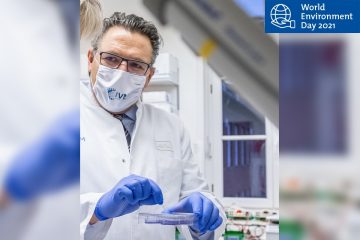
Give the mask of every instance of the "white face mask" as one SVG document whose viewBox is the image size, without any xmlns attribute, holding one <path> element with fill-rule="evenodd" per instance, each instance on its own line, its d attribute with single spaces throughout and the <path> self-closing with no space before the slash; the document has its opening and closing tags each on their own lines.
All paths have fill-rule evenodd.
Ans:
<svg viewBox="0 0 360 240">
<path fill-rule="evenodd" d="M 146 81 L 146 76 L 141 76 L 129 73 L 118 69 L 113 69 L 99 64 L 99 68 L 96 77 L 96 82 L 92 87 L 95 95 L 99 103 L 102 107 L 110 112 L 115 113 L 122 112 L 134 104 L 138 101 L 142 93 L 142 91 Z"/>
</svg>

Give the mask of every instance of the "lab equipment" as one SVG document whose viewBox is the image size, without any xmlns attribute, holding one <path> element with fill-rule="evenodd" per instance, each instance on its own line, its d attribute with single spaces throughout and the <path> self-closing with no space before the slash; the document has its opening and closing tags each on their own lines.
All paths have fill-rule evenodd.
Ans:
<svg viewBox="0 0 360 240">
<path fill-rule="evenodd" d="M 173 0 L 161 0 L 147 1 L 143 0 L 144 5 L 159 19 L 162 24 L 168 24 L 173 26 L 178 29 L 185 41 L 195 53 L 203 57 L 214 69 L 220 76 L 224 76 L 234 89 L 239 93 L 253 106 L 266 116 L 278 127 L 279 109 L 278 103 L 279 87 L 278 65 L 279 67 L 278 47 L 274 40 L 269 36 L 265 34 L 263 29 L 231 0 L 220 1 L 214 0 L 191 0 L 187 1 Z"/>
<path fill-rule="evenodd" d="M 151 79 L 148 86 L 144 90 L 142 95 L 142 99 L 144 103 L 148 103 L 156 107 L 168 112 L 176 114 L 179 108 L 179 86 L 178 88 L 179 70 L 178 61 L 176 57 L 168 53 L 160 53 L 156 59 L 155 64 L 154 62 L 155 73 Z"/>
<path fill-rule="evenodd" d="M 266 227 L 266 239 L 269 240 L 275 240 L 279 239 L 279 215 L 277 214 L 275 215 L 267 216 L 266 219 L 268 222 L 267 226 Z"/>
<path fill-rule="evenodd" d="M 279 239 L 279 211 L 275 209 L 263 209 L 251 210 L 238 207 L 234 205 L 233 206 L 226 208 L 227 221 L 226 224 L 226 230 L 224 236 L 224 240 L 231 239 L 263 239 L 266 235 L 266 239 Z"/>
<path fill-rule="evenodd" d="M 168 85 L 174 85 L 174 86 L 178 85 L 179 81 L 179 65 L 178 60 L 176 57 L 169 53 L 164 52 L 159 54 L 154 64 L 155 69 L 155 73 L 151 80 L 149 84 L 149 86 Z"/>
<path fill-rule="evenodd" d="M 153 181 L 149 179 L 135 175 L 130 175 L 120 180 L 118 184 L 112 189 L 108 192 L 103 195 L 96 204 L 95 213 L 96 216 L 100 221 L 124 215 L 132 212 L 138 209 L 142 205 L 148 205 L 163 204 L 163 196 L 160 187 Z"/>
<path fill-rule="evenodd" d="M 138 222 L 141 223 L 152 224 L 173 225 L 190 225 L 190 226 L 195 224 L 197 219 L 196 220 L 196 215 L 193 213 L 176 213 L 172 214 L 164 213 L 157 214 L 151 213 L 139 213 L 138 218 Z"/>
</svg>

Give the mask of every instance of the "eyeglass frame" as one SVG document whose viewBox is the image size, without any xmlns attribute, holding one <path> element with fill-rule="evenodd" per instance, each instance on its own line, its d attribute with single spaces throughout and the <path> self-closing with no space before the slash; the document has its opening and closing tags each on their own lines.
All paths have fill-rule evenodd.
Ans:
<svg viewBox="0 0 360 240">
<path fill-rule="evenodd" d="M 128 63 L 129 59 L 131 61 L 142 63 L 147 65 L 147 69 L 145 71 L 143 75 L 147 75 L 146 74 L 148 71 L 153 65 L 145 62 L 133 59 L 126 58 L 115 54 L 103 51 L 101 51 L 100 53 L 99 51 L 100 60 L 99 64 L 104 65 L 102 66 L 106 66 L 101 63 L 101 55 L 104 53 L 112 55 L 117 57 L 121 59 L 122 59 L 117 67 L 115 68 L 109 67 L 113 69 L 118 69 L 121 65 L 124 60 L 127 62 L 126 67 L 127 73 L 128 71 Z M 96 49 L 93 50 L 95 56 L 97 54 L 95 53 L 99 50 L 97 49 Z M 140 76 L 142 75 L 138 74 L 136 75 L 140 75 Z M 132 73 L 135 74 L 137 73 Z"/>
</svg>

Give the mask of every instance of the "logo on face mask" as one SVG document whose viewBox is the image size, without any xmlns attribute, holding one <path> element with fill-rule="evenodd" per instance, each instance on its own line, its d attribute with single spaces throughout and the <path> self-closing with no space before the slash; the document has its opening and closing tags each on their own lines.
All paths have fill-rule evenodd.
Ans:
<svg viewBox="0 0 360 240">
<path fill-rule="evenodd" d="M 120 99 L 125 100 L 127 95 L 128 94 L 118 92 L 115 88 L 108 88 L 107 92 L 108 94 L 109 100 L 122 100 Z"/>
</svg>

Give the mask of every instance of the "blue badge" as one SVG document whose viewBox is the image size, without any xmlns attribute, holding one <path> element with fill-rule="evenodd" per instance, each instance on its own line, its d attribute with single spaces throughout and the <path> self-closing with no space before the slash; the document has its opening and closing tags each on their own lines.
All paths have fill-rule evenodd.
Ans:
<svg viewBox="0 0 360 240">
<path fill-rule="evenodd" d="M 360 0 L 265 0 L 265 32 L 270 33 L 360 33 Z"/>
</svg>

